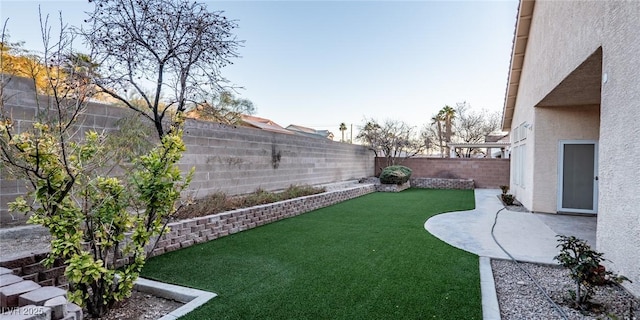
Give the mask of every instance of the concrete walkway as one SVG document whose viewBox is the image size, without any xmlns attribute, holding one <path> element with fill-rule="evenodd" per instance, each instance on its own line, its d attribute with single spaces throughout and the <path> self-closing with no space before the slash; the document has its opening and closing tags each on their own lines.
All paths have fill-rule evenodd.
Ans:
<svg viewBox="0 0 640 320">
<path fill-rule="evenodd" d="M 522 261 L 542 263 L 554 263 L 553 257 L 558 254 L 556 234 L 571 235 L 584 239 L 595 247 L 596 218 L 592 216 L 574 216 L 528 213 L 503 210 L 499 213 L 494 233 L 500 244 L 518 260 Z M 508 259 L 507 255 L 500 249 L 491 236 L 491 230 L 497 211 L 503 208 L 502 204 L 497 197 L 500 191 L 491 189 L 475 189 L 475 202 L 476 206 L 474 210 L 454 212 L 437 215 L 426 221 L 425 229 L 435 236 L 453 246 L 484 257 Z"/>
<path fill-rule="evenodd" d="M 495 242 L 491 234 L 491 230 L 496 218 L 496 213 L 504 207 L 497 197 L 500 193 L 500 190 L 475 189 L 475 210 L 453 212 L 436 215 L 426 221 L 424 226 L 426 230 L 443 241 L 453 246 L 480 256 L 480 270 L 483 320 L 501 320 L 500 313 L 493 275 L 489 258 L 509 259 Z M 596 218 L 592 216 L 573 216 L 546 214 L 539 214 L 502 210 L 498 215 L 494 230 L 494 234 L 499 243 L 517 260 L 522 261 L 540 263 L 557 263 L 552 259 L 558 252 L 556 235 L 560 234 L 570 236 L 572 235 L 585 240 L 595 249 L 596 231 Z"/>
</svg>

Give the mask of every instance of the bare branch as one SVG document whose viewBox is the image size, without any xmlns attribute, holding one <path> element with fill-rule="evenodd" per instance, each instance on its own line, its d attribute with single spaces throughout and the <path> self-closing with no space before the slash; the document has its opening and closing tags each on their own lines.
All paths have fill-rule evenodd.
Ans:
<svg viewBox="0 0 640 320">
<path fill-rule="evenodd" d="M 220 74 L 220 69 L 238 57 L 237 51 L 242 42 L 237 40 L 232 32 L 237 26 L 236 22 L 223 16 L 221 12 L 207 10 L 206 5 L 186 0 L 164 0 L 152 1 L 120 0 L 94 0 L 95 8 L 88 20 L 91 24 L 90 29 L 80 31 L 92 48 L 92 61 L 100 61 L 99 74 L 104 74 L 95 80 L 106 93 L 122 101 L 127 89 L 133 88 L 143 95 L 145 104 L 144 108 L 132 108 L 135 112 L 147 113 L 154 123 L 158 134 L 161 138 L 169 129 L 163 121 L 168 110 L 162 106 L 168 105 L 175 106 L 175 112 L 184 112 L 187 107 L 187 101 L 197 101 L 202 104 L 211 93 L 220 91 L 225 80 Z M 149 99 L 144 96 L 145 88 L 153 84 L 153 98 Z M 160 101 L 164 97 L 167 101 Z"/>
</svg>

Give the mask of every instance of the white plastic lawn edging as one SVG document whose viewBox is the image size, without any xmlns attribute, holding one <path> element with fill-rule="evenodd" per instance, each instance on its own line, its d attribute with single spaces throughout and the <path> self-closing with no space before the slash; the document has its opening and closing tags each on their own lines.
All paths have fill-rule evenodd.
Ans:
<svg viewBox="0 0 640 320">
<path fill-rule="evenodd" d="M 135 289 L 141 292 L 152 294 L 159 297 L 185 303 L 182 307 L 176 309 L 158 320 L 173 320 L 185 315 L 218 295 L 211 292 L 185 287 L 160 282 L 142 278 L 138 278 L 134 286 Z"/>
<path fill-rule="evenodd" d="M 481 256 L 479 258 L 479 266 L 480 276 L 481 292 L 482 304 L 483 320 L 499 320 L 501 319 L 499 306 L 495 287 L 495 283 L 492 270 L 490 258 Z"/>
</svg>

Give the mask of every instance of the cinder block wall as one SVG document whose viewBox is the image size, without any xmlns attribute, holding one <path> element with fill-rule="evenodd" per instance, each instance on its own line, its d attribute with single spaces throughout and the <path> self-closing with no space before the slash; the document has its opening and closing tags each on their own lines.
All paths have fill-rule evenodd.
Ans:
<svg viewBox="0 0 640 320">
<path fill-rule="evenodd" d="M 361 146 L 336 142 L 326 139 L 314 138 L 269 132 L 251 128 L 230 126 L 193 120 L 187 120 L 185 127 L 184 140 L 188 148 L 179 166 L 186 172 L 195 167 L 195 175 L 189 191 L 190 195 L 201 197 L 213 192 L 224 192 L 230 195 L 250 193 L 258 188 L 272 191 L 286 188 L 291 185 L 318 184 L 335 182 L 371 176 L 373 172 L 374 156 L 372 152 Z M 28 128 L 35 116 L 38 103 L 42 108 L 48 99 L 44 96 L 36 97 L 33 84 L 29 79 L 13 78 L 5 88 L 3 96 L 6 111 L 13 116 L 17 129 Z M 80 130 L 94 129 L 99 131 L 116 129 L 115 123 L 123 117 L 131 114 L 128 109 L 99 103 L 89 103 L 85 113 L 79 118 Z M 0 226 L 24 224 L 26 218 L 23 214 L 7 212 L 7 204 L 26 191 L 24 181 L 8 180 L 5 170 L 0 166 Z"/>
<path fill-rule="evenodd" d="M 199 196 L 219 191 L 229 194 L 241 194 L 254 191 L 259 187 L 268 190 L 283 189 L 293 184 L 319 184 L 349 180 L 371 176 L 373 171 L 374 157 L 373 153 L 362 146 L 336 142 L 326 139 L 320 139 L 301 136 L 267 132 L 245 127 L 235 127 L 212 123 L 188 120 L 185 131 L 185 141 L 187 149 L 181 165 L 185 171 L 194 166 L 196 171 L 191 187 Z"/>
<path fill-rule="evenodd" d="M 495 159 L 453 158 L 411 158 L 407 159 L 397 159 L 396 164 L 402 165 L 408 167 L 413 171 L 412 178 L 433 178 L 456 179 L 469 179 L 473 180 L 475 184 L 475 188 L 498 188 L 502 185 L 509 185 L 510 177 L 510 159 Z M 375 161 L 376 175 L 378 175 L 387 164 L 386 158 L 377 157 Z"/>
</svg>

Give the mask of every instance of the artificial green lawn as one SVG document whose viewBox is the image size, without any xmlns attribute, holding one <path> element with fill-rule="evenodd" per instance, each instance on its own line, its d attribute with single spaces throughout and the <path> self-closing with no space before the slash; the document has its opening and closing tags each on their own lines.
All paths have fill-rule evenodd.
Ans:
<svg viewBox="0 0 640 320">
<path fill-rule="evenodd" d="M 218 296 L 181 319 L 482 319 L 478 257 L 450 246 L 431 235 L 424 228 L 424 223 L 429 217 L 443 212 L 472 209 L 474 205 L 473 191 L 410 189 L 399 193 L 374 193 L 332 206 L 150 259 L 141 273 L 144 277 L 215 292 Z"/>
</svg>

